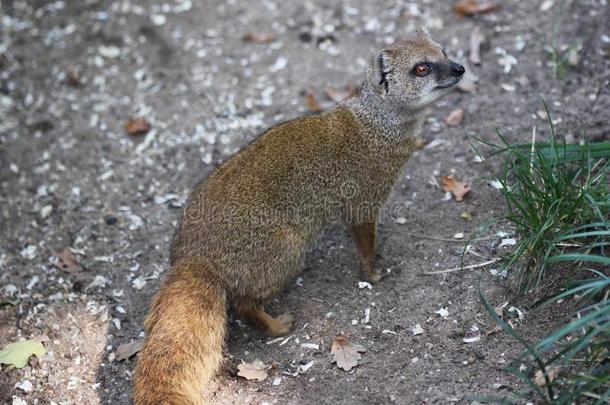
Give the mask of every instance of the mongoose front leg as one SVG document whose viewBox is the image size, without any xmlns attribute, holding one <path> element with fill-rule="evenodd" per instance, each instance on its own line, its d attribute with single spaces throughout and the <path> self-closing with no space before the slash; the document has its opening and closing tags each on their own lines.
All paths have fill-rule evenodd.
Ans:
<svg viewBox="0 0 610 405">
<path fill-rule="evenodd" d="M 275 318 L 266 313 L 262 306 L 258 305 L 242 305 L 244 304 L 235 306 L 237 311 L 247 322 L 263 331 L 271 336 L 280 336 L 288 334 L 292 327 L 295 318 L 290 314 L 282 314 Z"/>
<path fill-rule="evenodd" d="M 372 283 L 378 282 L 383 276 L 375 270 L 376 231 L 376 220 L 369 220 L 367 221 L 350 225 L 353 238 L 360 257 L 361 265 L 361 277 Z"/>
</svg>

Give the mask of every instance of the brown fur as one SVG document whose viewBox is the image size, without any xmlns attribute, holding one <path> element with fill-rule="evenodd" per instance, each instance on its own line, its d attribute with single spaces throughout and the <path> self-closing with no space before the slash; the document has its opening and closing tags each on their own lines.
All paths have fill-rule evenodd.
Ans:
<svg viewBox="0 0 610 405">
<path fill-rule="evenodd" d="M 146 329 L 150 331 L 144 350 L 139 356 L 135 385 L 135 403 L 143 405 L 197 405 L 204 404 L 200 382 L 209 380 L 217 371 L 221 363 L 226 324 L 225 293 L 223 289 L 201 277 L 199 269 L 189 266 L 173 267 L 171 273 L 155 298 L 145 323 Z"/>
<path fill-rule="evenodd" d="M 202 404 L 202 386 L 219 368 L 226 325 L 226 301 L 231 302 L 242 317 L 271 335 L 281 335 L 289 332 L 293 319 L 287 314 L 274 318 L 264 312 L 263 305 L 275 297 L 298 272 L 305 251 L 330 223 L 341 220 L 349 225 L 361 260 L 363 277 L 374 282 L 380 278 L 374 267 L 377 219 L 380 211 L 412 150 L 414 137 L 421 125 L 421 100 L 433 100 L 444 93 L 430 88 L 430 78 L 424 83 L 408 74 L 420 56 L 411 54 L 414 48 L 428 60 L 446 61 L 439 46 L 420 33 L 409 41 L 374 58 L 362 91 L 357 97 L 323 114 L 304 117 L 271 128 L 246 148 L 223 164 L 192 192 L 171 247 L 171 270 L 167 280 L 156 297 L 146 322 L 148 333 L 144 348 L 140 354 L 135 377 L 135 404 Z M 385 84 L 379 83 L 380 69 L 390 69 Z M 431 92 L 418 96 L 400 93 L 409 88 L 409 79 L 411 91 Z"/>
</svg>

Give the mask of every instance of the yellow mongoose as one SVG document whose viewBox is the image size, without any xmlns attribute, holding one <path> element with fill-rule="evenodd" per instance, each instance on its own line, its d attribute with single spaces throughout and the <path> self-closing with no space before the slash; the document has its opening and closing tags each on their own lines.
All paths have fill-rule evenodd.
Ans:
<svg viewBox="0 0 610 405">
<path fill-rule="evenodd" d="M 203 404 L 202 388 L 220 367 L 227 320 L 227 303 L 231 303 L 238 313 L 252 324 L 275 336 L 288 333 L 294 320 L 291 315 L 270 316 L 263 308 L 297 273 L 306 248 L 313 243 L 328 223 L 342 217 L 350 228 L 361 260 L 363 277 L 373 283 L 381 278 L 374 268 L 377 216 L 412 151 L 415 137 L 421 125 L 424 107 L 448 92 L 463 77 L 464 68 L 448 59 L 441 46 L 422 32 L 417 32 L 409 39 L 381 52 L 373 58 L 359 94 L 327 112 L 303 117 L 272 127 L 246 148 L 218 167 L 208 178 L 197 185 L 190 196 L 172 243 L 170 259 L 171 269 L 165 282 L 156 296 L 145 323 L 148 334 L 135 371 L 135 404 Z"/>
</svg>

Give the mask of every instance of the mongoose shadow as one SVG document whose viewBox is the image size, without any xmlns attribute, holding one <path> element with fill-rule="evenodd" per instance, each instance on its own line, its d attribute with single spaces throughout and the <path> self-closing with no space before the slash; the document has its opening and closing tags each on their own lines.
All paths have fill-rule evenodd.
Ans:
<svg viewBox="0 0 610 405">
<path fill-rule="evenodd" d="M 284 336 L 292 331 L 294 315 L 286 313 L 273 317 L 265 311 L 264 305 L 271 303 L 299 273 L 306 252 L 325 231 L 339 221 L 347 225 L 360 260 L 361 278 L 375 284 L 383 277 L 376 264 L 377 226 L 387 199 L 403 171 L 423 122 L 425 107 L 451 91 L 464 74 L 464 68 L 449 59 L 441 46 L 421 31 L 405 41 L 385 49 L 372 58 L 360 93 L 327 112 L 295 119 L 270 128 L 245 148 L 222 164 L 209 176 L 195 187 L 188 200 L 171 245 L 170 254 L 170 271 L 152 303 L 144 325 L 148 333 L 136 367 L 134 399 L 136 404 L 203 404 L 202 388 L 220 369 L 227 328 L 227 306 L 233 307 L 243 320 L 272 336 Z"/>
</svg>

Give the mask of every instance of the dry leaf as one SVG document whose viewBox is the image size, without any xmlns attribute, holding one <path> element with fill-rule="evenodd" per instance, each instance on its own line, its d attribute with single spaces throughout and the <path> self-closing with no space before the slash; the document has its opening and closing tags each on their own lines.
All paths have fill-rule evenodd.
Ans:
<svg viewBox="0 0 610 405">
<path fill-rule="evenodd" d="M 121 361 L 129 358 L 138 353 L 143 347 L 144 343 L 144 339 L 137 339 L 139 340 L 134 340 L 128 343 L 119 345 L 115 352 L 115 357 L 117 361 Z"/>
<path fill-rule="evenodd" d="M 329 99 L 333 100 L 334 102 L 338 103 L 353 96 L 357 94 L 358 88 L 352 84 L 348 84 L 345 89 L 346 90 L 341 91 L 329 86 L 324 89 L 325 93 Z"/>
<path fill-rule="evenodd" d="M 237 375 L 245 378 L 249 380 L 256 380 L 260 382 L 264 381 L 268 377 L 267 370 L 272 366 L 265 365 L 262 361 L 258 359 L 251 363 L 243 363 L 237 366 L 239 371 Z"/>
<path fill-rule="evenodd" d="M 143 135 L 147 133 L 151 129 L 151 125 L 146 119 L 142 117 L 138 117 L 130 120 L 125 124 L 125 129 L 129 135 Z"/>
<path fill-rule="evenodd" d="M 470 38 L 470 51 L 469 58 L 472 63 L 476 65 L 480 65 L 481 63 L 480 51 L 480 47 L 483 42 L 485 38 L 481 31 L 479 27 L 475 27 L 471 33 Z"/>
<path fill-rule="evenodd" d="M 561 367 L 545 367 L 546 374 L 548 377 L 549 382 L 551 382 L 557 377 L 561 370 Z M 546 385 L 545 372 L 544 374 L 542 370 L 538 370 L 535 374 L 534 380 L 535 384 L 539 386 L 543 386 Z"/>
<path fill-rule="evenodd" d="M 426 146 L 427 142 L 426 140 L 420 137 L 418 137 L 415 139 L 414 148 L 417 149 L 422 149 Z"/>
<path fill-rule="evenodd" d="M 310 112 L 317 113 L 323 111 L 324 109 L 319 103 L 316 99 L 314 94 L 311 91 L 307 93 L 306 98 L 306 103 L 307 107 Z"/>
<path fill-rule="evenodd" d="M 77 261 L 75 257 L 70 250 L 66 248 L 58 252 L 53 252 L 58 259 L 55 265 L 58 269 L 71 273 L 77 272 L 81 270 L 81 266 Z"/>
<path fill-rule="evenodd" d="M 464 118 L 464 110 L 460 108 L 461 109 L 456 109 L 450 112 L 450 113 L 445 120 L 445 123 L 450 126 L 457 126 L 461 124 Z"/>
<path fill-rule="evenodd" d="M 443 176 L 441 180 L 442 180 L 442 185 L 443 191 L 447 192 L 451 192 L 457 202 L 463 201 L 464 196 L 469 193 L 470 187 L 466 184 L 458 181 L 451 175 L 449 176 Z"/>
<path fill-rule="evenodd" d="M 45 355 L 47 352 L 45 348 L 41 342 L 31 339 L 33 340 L 20 341 L 9 344 L 0 351 L 0 364 L 5 364 L 14 366 L 16 368 L 22 368 L 26 366 L 31 356 L 34 355 L 39 358 Z"/>
<path fill-rule="evenodd" d="M 454 5 L 454 9 L 456 13 L 462 16 L 466 16 L 470 15 L 490 12 L 498 9 L 501 5 L 490 2 L 479 3 L 477 0 L 461 0 Z"/>
<path fill-rule="evenodd" d="M 472 214 L 468 212 L 462 212 L 460 215 L 461 218 L 467 220 L 472 220 L 473 218 Z"/>
<path fill-rule="evenodd" d="M 246 42 L 262 44 L 263 43 L 269 43 L 273 41 L 276 37 L 276 33 L 264 32 L 247 32 L 241 39 Z"/>
<path fill-rule="evenodd" d="M 363 346 L 353 343 L 343 336 L 339 336 L 334 339 L 331 349 L 331 353 L 333 357 L 332 362 L 336 362 L 337 366 L 345 371 L 349 371 L 358 364 L 358 362 L 361 358 L 360 352 L 365 352 L 366 350 Z"/>
<path fill-rule="evenodd" d="M 82 83 L 81 78 L 77 70 L 73 68 L 69 68 L 66 72 L 66 74 L 65 83 L 69 86 L 73 87 L 77 87 L 81 85 Z"/>
</svg>

